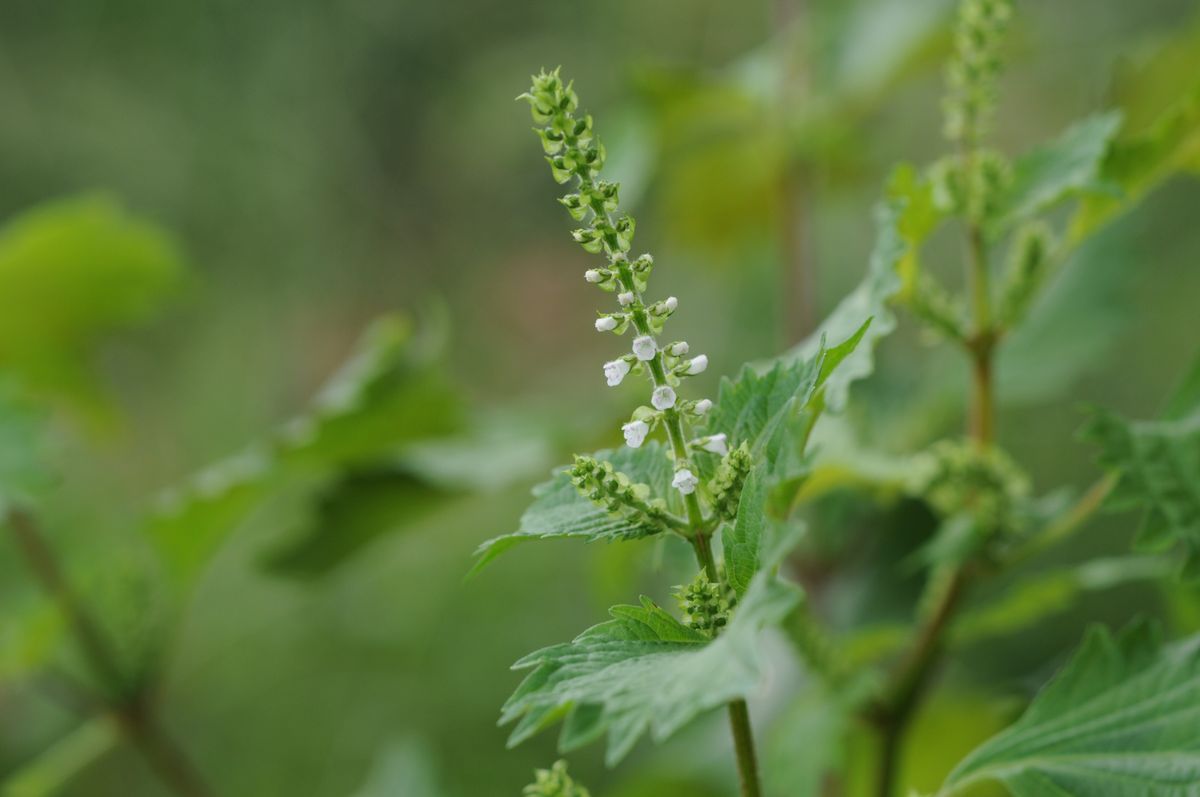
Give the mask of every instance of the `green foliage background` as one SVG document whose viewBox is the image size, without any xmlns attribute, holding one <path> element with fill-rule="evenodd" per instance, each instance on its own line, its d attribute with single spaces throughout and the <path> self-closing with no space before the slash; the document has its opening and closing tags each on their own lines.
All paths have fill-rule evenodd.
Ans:
<svg viewBox="0 0 1200 797">
<path fill-rule="evenodd" d="M 530 487 L 571 452 L 616 446 L 632 392 L 604 389 L 599 370 L 612 342 L 591 332 L 594 296 L 581 286 L 587 259 L 570 241 L 516 94 L 539 65 L 570 64 L 639 219 L 639 241 L 656 251 L 658 284 L 681 298 L 676 328 L 712 357 L 706 384 L 790 347 L 862 279 L 875 233 L 871 210 L 895 160 L 926 162 L 941 153 L 939 100 L 951 7 L 940 0 L 552 3 L 548 2 L 19 2 L 0 8 L 0 474 L 12 498 L 39 497 L 48 535 L 113 640 L 128 677 L 161 679 L 165 718 L 223 795 L 511 796 L 555 755 L 548 734 L 508 752 L 497 711 L 520 677 L 507 667 L 527 652 L 569 639 L 641 590 L 662 601 L 687 552 L 654 543 L 587 548 L 572 541 L 524 546 L 464 583 L 479 542 L 517 529 Z M 1196 352 L 1200 183 L 1175 178 L 1073 256 L 1000 364 L 1002 439 L 1042 487 L 1093 481 L 1095 447 L 1074 442 L 1084 400 L 1133 418 L 1154 418 Z M 986 586 L 978 601 L 1004 610 L 965 618 L 944 690 L 919 718 L 903 764 L 906 784 L 933 791 L 962 756 L 1010 721 L 1076 646 L 1088 620 L 1120 626 L 1138 612 L 1166 617 L 1173 637 L 1200 629 L 1200 597 L 1192 587 L 1155 588 L 1128 562 L 1083 573 L 1062 562 L 1125 555 L 1139 523 L 1128 514 L 1101 518 L 1069 544 Z M 1059 134 L 1071 121 L 1117 106 L 1138 131 L 1183 93 L 1200 66 L 1200 18 L 1185 0 L 1021 2 L 994 140 L 1012 153 Z M 27 676 L 48 656 L 70 673 L 82 669 L 7 537 L 0 537 L 0 781 L 15 795 L 160 795 L 163 789 L 103 720 L 82 724 Z M 803 559 L 828 608 L 867 647 L 880 644 L 917 587 L 904 562 L 934 530 L 922 507 L 867 502 L 840 483 L 823 502 Z M 820 443 L 835 455 L 866 430 L 880 461 L 958 428 L 964 365 L 903 320 Z M 723 727 L 701 722 L 660 747 L 638 744 L 620 770 L 605 770 L 598 747 L 574 753 L 571 771 L 602 797 L 731 794 Z M 845 718 L 791 701 L 800 675 L 782 650 L 768 650 L 769 687 L 760 700 L 768 769 L 784 772 L 780 796 L 811 776 L 781 730 L 826 739 Z M 204 552 L 171 548 L 161 569 L 155 548 L 179 522 L 203 530 Z M 45 471 L 17 459 L 39 422 Z M 1049 602 L 1059 609 L 1026 626 L 1022 612 Z M 994 629 L 1020 628 L 1016 645 Z"/>
</svg>

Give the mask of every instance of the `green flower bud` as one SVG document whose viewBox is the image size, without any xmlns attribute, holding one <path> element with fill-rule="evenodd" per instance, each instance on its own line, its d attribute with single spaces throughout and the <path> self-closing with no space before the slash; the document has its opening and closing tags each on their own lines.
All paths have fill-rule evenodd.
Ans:
<svg viewBox="0 0 1200 797">
<path fill-rule="evenodd" d="M 1005 280 L 1000 292 L 998 316 L 1001 324 L 1008 327 L 1016 326 L 1025 316 L 1044 278 L 1048 256 L 1052 243 L 1052 234 L 1044 223 L 1035 222 L 1022 226 L 1010 250 Z"/>
<path fill-rule="evenodd" d="M 675 587 L 674 594 L 684 616 L 685 624 L 714 638 L 729 622 L 730 605 L 720 586 L 709 581 L 707 573 L 702 570 L 689 585 Z"/>
<path fill-rule="evenodd" d="M 929 449 L 910 481 L 910 491 L 924 498 L 939 515 L 946 517 L 968 512 L 976 518 L 979 526 L 995 533 L 1019 532 L 1021 523 L 1020 505 L 1028 499 L 1031 490 L 1028 476 L 1006 453 L 995 447 L 980 448 L 973 440 L 946 440 L 936 444 Z"/>
<path fill-rule="evenodd" d="M 588 790 L 574 781 L 567 773 L 567 765 L 565 761 L 559 760 L 548 770 L 536 770 L 535 775 L 535 782 L 525 787 L 522 792 L 523 797 L 590 797 Z"/>
<path fill-rule="evenodd" d="M 648 500 L 652 490 L 646 484 L 634 483 L 623 473 L 615 471 L 611 463 L 586 456 L 576 456 L 574 463 L 568 472 L 572 483 L 580 494 L 611 513 L 621 515 L 641 525 L 654 527 L 658 530 L 666 530 L 670 524 L 670 515 L 661 499 Z"/>
<path fill-rule="evenodd" d="M 743 486 L 753 464 L 748 445 L 744 442 L 724 457 L 709 485 L 713 506 L 719 517 L 730 522 L 736 517 Z"/>
</svg>

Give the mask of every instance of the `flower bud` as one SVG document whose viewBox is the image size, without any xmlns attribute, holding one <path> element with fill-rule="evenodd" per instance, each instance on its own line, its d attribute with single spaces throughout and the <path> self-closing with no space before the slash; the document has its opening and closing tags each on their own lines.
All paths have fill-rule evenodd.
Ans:
<svg viewBox="0 0 1200 797">
<path fill-rule="evenodd" d="M 603 316 L 595 320 L 595 330 L 602 332 L 611 331 L 615 329 L 617 325 L 617 320 L 612 316 Z"/>
<path fill-rule="evenodd" d="M 700 446 L 706 451 L 717 454 L 723 457 L 728 454 L 727 435 L 722 433 L 706 437 Z"/>
<path fill-rule="evenodd" d="M 635 299 L 634 293 L 630 292 L 622 292 L 617 296 L 618 301 L 621 306 L 627 306 L 633 303 Z"/>
<path fill-rule="evenodd" d="M 643 361 L 650 361 L 657 355 L 657 348 L 656 343 L 653 337 L 646 335 L 635 338 L 632 344 L 632 350 L 637 359 Z"/>
<path fill-rule="evenodd" d="M 673 388 L 665 385 L 655 388 L 652 394 L 651 402 L 654 407 L 659 410 L 666 410 L 675 406 L 676 400 L 676 394 Z"/>
<path fill-rule="evenodd" d="M 605 363 L 603 367 L 608 386 L 613 387 L 620 385 L 625 376 L 629 373 L 631 366 L 625 359 L 618 359 Z"/>
<path fill-rule="evenodd" d="M 698 483 L 697 477 L 687 468 L 681 468 L 675 472 L 672 482 L 672 486 L 684 495 L 689 495 L 693 493 Z"/>
<path fill-rule="evenodd" d="M 713 403 L 711 400 L 706 398 L 698 401 L 695 404 L 693 410 L 697 415 L 705 415 L 712 409 Z"/>
<path fill-rule="evenodd" d="M 679 341 L 670 344 L 666 349 L 667 353 L 673 356 L 680 357 L 686 355 L 689 351 L 689 344 L 685 341 Z"/>
<path fill-rule="evenodd" d="M 676 297 L 670 296 L 662 303 L 668 312 L 673 312 L 677 309 L 678 301 Z"/>
<path fill-rule="evenodd" d="M 596 284 L 602 282 L 605 276 L 597 269 L 590 269 L 585 272 L 585 280 L 589 283 Z"/>
<path fill-rule="evenodd" d="M 685 373 L 688 375 L 696 375 L 705 371 L 708 365 L 708 360 L 707 356 L 702 354 L 695 357 L 690 362 Z"/>
<path fill-rule="evenodd" d="M 648 425 L 642 421 L 638 420 L 623 424 L 622 429 L 625 440 L 628 446 L 632 448 L 637 448 L 641 446 L 650 430 Z"/>
</svg>

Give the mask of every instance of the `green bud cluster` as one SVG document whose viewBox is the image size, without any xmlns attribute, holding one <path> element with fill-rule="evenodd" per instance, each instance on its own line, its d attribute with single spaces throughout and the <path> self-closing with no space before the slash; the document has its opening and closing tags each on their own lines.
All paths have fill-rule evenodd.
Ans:
<svg viewBox="0 0 1200 797">
<path fill-rule="evenodd" d="M 674 594 L 684 615 L 684 622 L 691 627 L 714 638 L 729 621 L 730 605 L 720 586 L 711 582 L 702 570 L 690 585 L 677 587 Z"/>
<path fill-rule="evenodd" d="M 619 205 L 619 184 L 598 178 L 607 156 L 604 147 L 594 135 L 591 115 L 577 116 L 578 98 L 571 84 L 565 83 L 557 70 L 534 76 L 530 90 L 520 97 L 529 102 L 533 119 L 541 128 L 534 128 L 542 142 L 554 179 L 562 185 L 577 178 L 576 190 L 559 199 L 576 221 L 590 220 L 589 226 L 572 231 L 573 236 L 588 253 L 606 252 L 614 265 L 624 260 L 631 246 L 635 227 L 634 219 L 627 215 L 611 220 Z"/>
<path fill-rule="evenodd" d="M 625 474 L 615 470 L 611 463 L 598 460 L 592 457 L 577 455 L 569 472 L 572 484 L 581 495 L 612 513 L 626 516 L 646 525 L 659 526 L 664 530 L 671 525 L 672 517 L 661 499 L 650 499 L 650 488 L 647 484 L 633 483 Z"/>
<path fill-rule="evenodd" d="M 1028 476 L 1006 453 L 994 446 L 983 448 L 968 440 L 945 440 L 934 445 L 927 453 L 926 467 L 915 477 L 911 487 L 940 514 L 948 517 L 968 510 L 983 528 L 998 532 L 1010 532 L 1020 530 L 1020 508 L 1028 499 L 1031 489 Z"/>
<path fill-rule="evenodd" d="M 949 140 L 968 149 L 976 148 L 985 130 L 988 119 L 995 107 L 995 83 L 1002 65 L 999 56 L 1000 43 L 1012 13 L 1012 0 L 967 0 L 961 4 L 955 38 L 955 51 L 947 70 L 948 94 L 944 101 L 945 133 Z"/>
<path fill-rule="evenodd" d="M 567 765 L 565 761 L 559 760 L 549 769 L 535 770 L 535 782 L 525 787 L 522 792 L 524 797 L 591 797 L 588 790 L 574 781 L 567 772 Z"/>
<path fill-rule="evenodd" d="M 910 306 L 913 313 L 924 322 L 936 333 L 951 340 L 963 340 L 966 335 L 965 312 L 961 301 L 949 293 L 937 280 L 923 271 L 918 278 Z"/>
<path fill-rule="evenodd" d="M 998 306 L 998 317 L 1001 324 L 1008 327 L 1014 326 L 1023 320 L 1047 270 L 1049 251 L 1052 245 L 1052 235 L 1047 225 L 1039 222 L 1033 222 L 1022 226 L 1010 250 L 1005 279 L 1000 291 Z"/>
<path fill-rule="evenodd" d="M 974 149 L 965 156 L 953 156 L 942 159 L 933 164 L 929 173 L 935 205 L 944 213 L 962 216 L 977 222 L 982 222 L 994 216 L 1000 208 L 1000 201 L 1012 178 L 1012 168 L 1007 158 L 997 151 L 989 149 Z"/>
<path fill-rule="evenodd" d="M 740 446 L 730 451 L 722 460 L 709 485 L 713 506 L 719 517 L 730 522 L 736 517 L 743 486 L 752 466 L 750 451 L 744 441 Z"/>
</svg>

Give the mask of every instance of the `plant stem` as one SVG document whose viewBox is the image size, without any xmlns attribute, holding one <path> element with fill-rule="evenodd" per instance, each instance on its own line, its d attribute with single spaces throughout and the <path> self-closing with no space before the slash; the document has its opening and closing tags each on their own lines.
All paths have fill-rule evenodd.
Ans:
<svg viewBox="0 0 1200 797">
<path fill-rule="evenodd" d="M 729 703 L 728 712 L 738 765 L 740 787 L 742 797 L 761 797 L 761 792 L 757 760 L 747 704 L 742 698 Z"/>
<path fill-rule="evenodd" d="M 101 680 L 115 690 L 123 680 L 117 659 L 91 615 L 86 611 L 33 517 L 25 511 L 13 509 L 7 513 L 4 523 L 11 531 L 18 548 L 41 586 L 56 603 L 87 662 Z M 122 732 L 168 789 L 181 797 L 211 797 L 212 793 L 199 772 L 159 722 L 144 690 L 128 698 L 116 699 L 106 695 L 101 701 L 120 727 Z"/>
<path fill-rule="evenodd" d="M 912 715 L 919 704 L 925 688 L 942 651 L 942 637 L 961 602 L 966 588 L 967 565 L 958 565 L 950 574 L 932 611 L 919 630 L 912 647 L 893 676 L 885 697 L 867 710 L 868 717 L 879 729 L 881 736 L 880 766 L 877 791 L 878 797 L 893 797 L 900 746 Z M 967 278 L 972 304 L 972 333 L 965 344 L 972 363 L 971 394 L 967 430 L 970 437 L 981 449 L 993 445 L 995 435 L 993 364 L 997 335 L 992 320 L 989 275 L 983 231 L 977 222 L 969 221 L 967 232 Z"/>
</svg>

